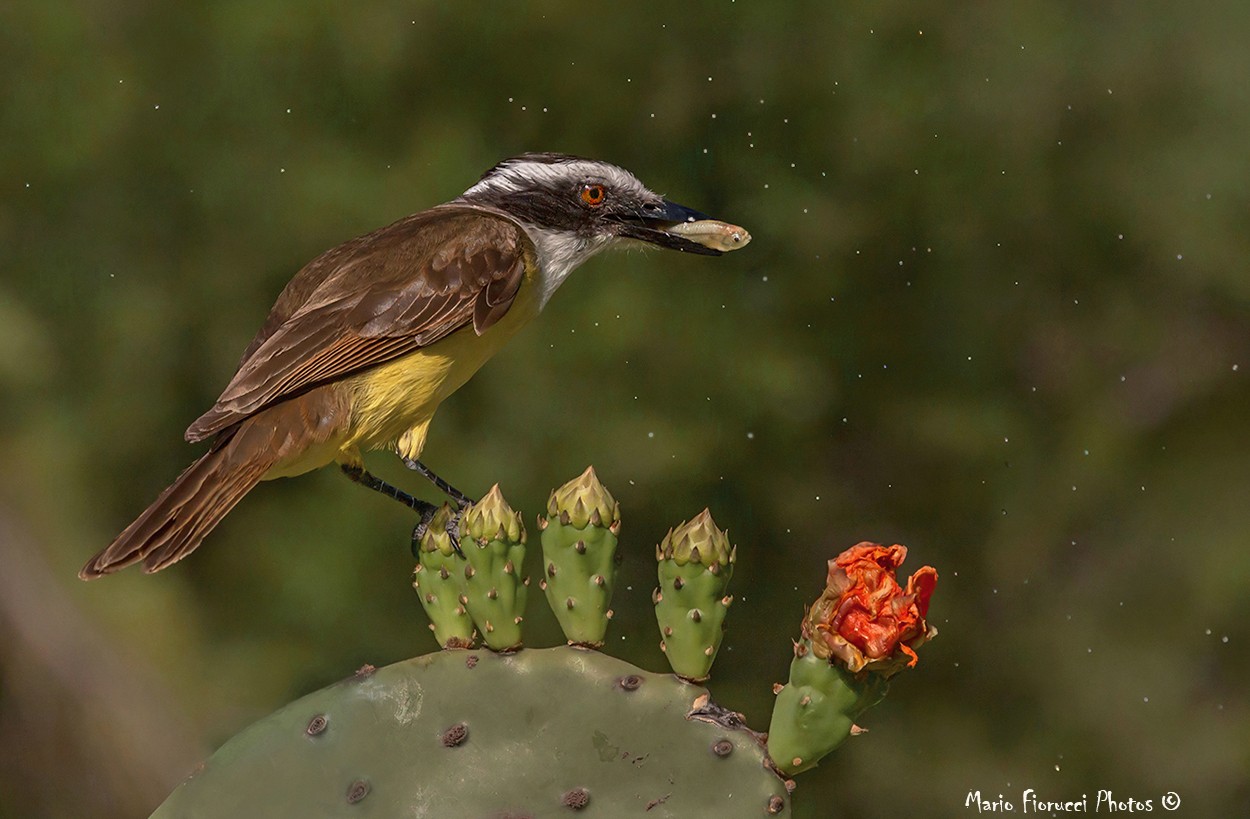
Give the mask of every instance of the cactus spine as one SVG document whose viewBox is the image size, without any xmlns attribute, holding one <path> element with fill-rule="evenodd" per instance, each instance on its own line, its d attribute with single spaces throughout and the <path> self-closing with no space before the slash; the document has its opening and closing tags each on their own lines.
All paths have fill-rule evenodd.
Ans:
<svg viewBox="0 0 1250 819">
<path fill-rule="evenodd" d="M 723 638 L 723 621 L 733 598 L 725 593 L 736 559 L 736 548 L 732 547 L 725 532 L 717 528 L 709 510 L 705 510 L 693 519 L 670 530 L 657 548 L 659 584 L 653 595 L 661 636 L 660 646 L 676 674 L 693 681 L 707 680 Z"/>
<path fill-rule="evenodd" d="M 602 646 L 612 612 L 609 607 L 613 590 L 620 520 L 619 504 L 599 480 L 593 468 L 589 466 L 583 474 L 550 493 L 546 516 L 538 519 L 544 564 L 541 586 L 569 643 L 593 647 Z"/>
</svg>

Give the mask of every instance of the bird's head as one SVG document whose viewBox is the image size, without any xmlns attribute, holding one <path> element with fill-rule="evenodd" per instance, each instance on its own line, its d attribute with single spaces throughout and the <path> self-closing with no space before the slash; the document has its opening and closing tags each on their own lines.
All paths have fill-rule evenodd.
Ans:
<svg viewBox="0 0 1250 819">
<path fill-rule="evenodd" d="M 507 159 L 494 166 L 460 197 L 460 201 L 500 209 L 532 229 L 564 235 L 597 248 L 629 240 L 680 251 L 705 255 L 721 255 L 721 251 L 697 243 L 669 231 L 673 225 L 710 218 L 701 213 L 668 200 L 646 188 L 633 174 L 611 163 L 556 153 L 530 153 Z"/>
</svg>

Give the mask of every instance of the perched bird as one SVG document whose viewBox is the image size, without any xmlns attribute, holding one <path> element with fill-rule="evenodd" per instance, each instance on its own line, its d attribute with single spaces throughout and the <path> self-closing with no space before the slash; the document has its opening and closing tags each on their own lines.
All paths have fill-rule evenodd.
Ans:
<svg viewBox="0 0 1250 819">
<path fill-rule="evenodd" d="M 361 450 L 388 448 L 464 507 L 470 501 L 418 461 L 435 410 L 543 307 L 575 267 L 607 247 L 635 242 L 709 256 L 722 251 L 681 235 L 684 225 L 707 217 L 649 191 L 634 175 L 610 163 L 554 153 L 534 153 L 503 160 L 455 200 L 409 216 L 327 251 L 306 265 L 286 286 L 216 404 L 185 431 L 188 442 L 211 440 L 211 447 L 79 573 L 88 580 L 142 561 L 146 572 L 156 572 L 187 556 L 250 489 L 262 480 L 293 476 L 336 462 L 349 478 L 411 506 L 427 525 L 435 507 L 380 480 L 364 469 Z"/>
</svg>

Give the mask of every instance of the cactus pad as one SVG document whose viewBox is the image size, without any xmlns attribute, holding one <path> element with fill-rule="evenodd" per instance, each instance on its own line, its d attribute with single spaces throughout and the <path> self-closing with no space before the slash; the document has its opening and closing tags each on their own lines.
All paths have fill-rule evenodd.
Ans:
<svg viewBox="0 0 1250 819">
<path fill-rule="evenodd" d="M 455 551 L 447 527 L 453 516 L 451 508 L 445 504 L 435 512 L 417 544 L 418 562 L 414 572 L 413 585 L 419 595 L 421 603 L 431 621 L 430 627 L 441 646 L 449 648 L 472 646 L 475 636 L 473 622 L 466 609 L 464 597 L 464 569 L 467 564 Z"/>
<path fill-rule="evenodd" d="M 701 682 L 707 678 L 723 638 L 723 622 L 732 599 L 726 592 L 736 558 L 736 549 L 732 548 L 725 532 L 716 527 L 709 510 L 705 509 L 699 516 L 670 530 L 656 550 L 658 565 L 659 585 L 653 596 L 662 637 L 660 645 L 675 673 L 688 679 Z"/>
<path fill-rule="evenodd" d="M 885 696 L 889 683 L 881 676 L 865 673 L 855 674 L 805 651 L 791 662 L 790 682 L 778 690 L 768 734 L 768 750 L 777 767 L 790 776 L 811 768 L 854 733 L 854 719 Z"/>
<path fill-rule="evenodd" d="M 461 523 L 462 549 L 468 562 L 464 569 L 465 606 L 487 645 L 494 650 L 516 649 L 522 644 L 522 624 L 529 579 L 521 576 L 526 550 L 526 534 L 520 515 L 509 506 L 496 484 L 486 496 L 466 510 Z"/>
<path fill-rule="evenodd" d="M 739 726 L 735 716 L 707 704 L 705 690 L 592 651 L 565 647 L 496 654 L 486 651 L 443 651 L 358 675 L 296 701 L 231 739 L 157 810 L 154 817 L 323 816 L 425 817 L 562 816 L 574 811 L 585 817 L 764 817 L 790 814 L 789 798 L 783 781 L 768 769 L 757 736 Z"/>
<path fill-rule="evenodd" d="M 581 475 L 551 493 L 546 516 L 538 519 L 544 561 L 542 587 L 562 629 L 570 644 L 597 646 L 603 645 L 608 620 L 613 615 L 609 607 L 613 591 L 620 519 L 619 505 L 599 480 L 591 466 Z"/>
</svg>

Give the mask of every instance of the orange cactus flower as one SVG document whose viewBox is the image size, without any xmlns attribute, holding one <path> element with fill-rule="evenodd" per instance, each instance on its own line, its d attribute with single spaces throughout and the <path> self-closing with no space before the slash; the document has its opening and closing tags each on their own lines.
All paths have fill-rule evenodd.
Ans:
<svg viewBox="0 0 1250 819">
<path fill-rule="evenodd" d="M 905 587 L 900 586 L 894 571 L 905 561 L 907 550 L 903 545 L 884 546 L 863 541 L 829 562 L 826 589 L 806 614 L 802 628 L 804 637 L 817 657 L 842 663 L 851 673 L 866 669 L 887 677 L 918 662 L 915 649 L 938 633 L 924 621 L 937 578 L 937 571 L 931 566 L 923 566 L 909 578 Z"/>
</svg>

